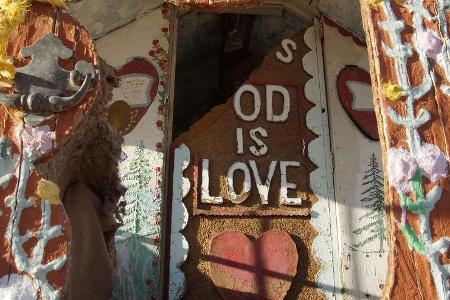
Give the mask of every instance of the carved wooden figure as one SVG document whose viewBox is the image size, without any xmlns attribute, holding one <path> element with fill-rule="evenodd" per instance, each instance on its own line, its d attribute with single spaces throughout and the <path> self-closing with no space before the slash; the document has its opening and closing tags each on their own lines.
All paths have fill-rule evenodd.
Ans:
<svg viewBox="0 0 450 300">
<path fill-rule="evenodd" d="M 97 246 L 99 253 L 84 253 L 85 257 L 94 254 L 101 258 L 103 269 L 112 271 L 113 254 L 110 261 L 107 251 L 113 248 L 110 244 L 116 225 L 112 220 L 115 204 L 122 191 L 117 174 L 116 158 L 120 150 L 120 136 L 110 129 L 100 112 L 110 96 L 111 88 L 107 80 L 109 70 L 103 66 L 96 53 L 93 42 L 86 30 L 68 14 L 48 4 L 33 3 L 23 23 L 12 34 L 7 50 L 17 70 L 13 87 L 0 91 L 0 253 L 0 285 L 9 297 L 39 297 L 43 299 L 59 299 L 63 294 L 70 298 L 77 298 L 76 287 L 86 279 L 79 275 L 81 266 L 77 263 L 71 264 L 73 258 L 77 261 L 81 249 L 85 249 L 91 238 L 100 234 L 104 248 Z M 99 219 L 84 222 L 93 225 L 81 226 L 77 209 L 86 209 L 87 215 L 94 213 Z M 78 185 L 66 193 L 68 186 L 77 181 L 84 181 L 93 191 L 86 192 Z M 106 291 L 112 287 L 100 283 L 98 290 Z M 86 242 L 80 241 L 81 227 L 85 230 L 84 235 Z M 64 195 L 70 200 L 70 205 L 63 204 Z M 85 204 L 87 200 L 94 205 L 76 204 L 78 200 Z M 95 277 L 90 282 L 98 282 Z M 71 223 L 79 225 L 71 227 Z"/>
<path fill-rule="evenodd" d="M 450 70 L 449 49 L 450 45 L 448 29 L 449 7 L 448 2 L 443 0 L 373 1 L 361 0 L 363 15 L 368 43 L 375 103 L 384 162 L 386 194 L 385 204 L 388 212 L 388 238 L 390 246 L 390 254 L 389 263 L 390 273 L 384 295 L 393 299 L 450 299 L 448 249 L 450 242 L 450 222 L 448 216 L 450 205 L 448 170 L 449 145 L 447 141 L 449 134 L 448 118 L 450 113 L 448 98 L 450 94 Z"/>
</svg>

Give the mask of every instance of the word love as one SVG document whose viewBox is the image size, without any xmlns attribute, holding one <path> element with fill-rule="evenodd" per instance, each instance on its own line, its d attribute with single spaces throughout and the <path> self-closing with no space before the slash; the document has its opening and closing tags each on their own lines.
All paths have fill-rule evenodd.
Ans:
<svg viewBox="0 0 450 300">
<path fill-rule="evenodd" d="M 301 205 L 302 198 L 292 198 L 288 197 L 288 190 L 297 188 L 297 184 L 288 182 L 287 173 L 289 167 L 300 167 L 300 162 L 294 161 L 272 161 L 269 167 L 266 179 L 263 184 L 256 162 L 253 160 L 249 160 L 248 164 L 241 162 L 237 162 L 230 166 L 227 173 L 227 179 L 228 199 L 235 204 L 241 204 L 250 196 L 252 185 L 251 174 L 253 174 L 253 178 L 262 204 L 265 205 L 269 204 L 268 199 L 269 192 L 275 170 L 278 164 L 280 169 L 280 181 L 279 202 L 283 205 Z M 201 202 L 209 204 L 223 204 L 223 198 L 219 196 L 211 196 L 209 189 L 209 159 L 202 159 Z M 243 172 L 244 178 L 243 187 L 241 193 L 237 194 L 234 189 L 234 177 L 237 172 Z"/>
</svg>

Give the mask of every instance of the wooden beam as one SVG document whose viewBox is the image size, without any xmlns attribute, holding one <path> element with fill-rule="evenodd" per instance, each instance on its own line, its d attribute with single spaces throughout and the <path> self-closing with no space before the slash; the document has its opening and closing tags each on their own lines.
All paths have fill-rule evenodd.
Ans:
<svg viewBox="0 0 450 300">
<path fill-rule="evenodd" d="M 385 205 L 387 213 L 389 252 L 389 275 L 384 293 L 386 298 L 399 299 L 449 299 L 448 247 L 450 240 L 450 201 L 448 173 L 448 167 L 450 127 L 447 122 L 450 115 L 450 61 L 448 55 L 448 10 L 445 0 L 377 1 L 361 0 L 362 12 L 369 51 L 374 100 L 381 143 L 385 173 Z"/>
</svg>

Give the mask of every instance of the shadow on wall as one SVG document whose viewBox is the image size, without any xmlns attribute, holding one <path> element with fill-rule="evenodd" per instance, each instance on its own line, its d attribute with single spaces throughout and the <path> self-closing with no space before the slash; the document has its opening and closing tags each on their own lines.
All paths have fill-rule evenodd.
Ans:
<svg viewBox="0 0 450 300">
<path fill-rule="evenodd" d="M 188 129 L 214 106 L 224 103 L 242 84 L 253 70 L 257 68 L 268 51 L 280 43 L 283 38 L 291 36 L 308 25 L 286 11 L 282 16 L 198 13 L 191 12 L 179 18 L 175 95 L 173 130 L 173 137 L 175 138 Z"/>
</svg>

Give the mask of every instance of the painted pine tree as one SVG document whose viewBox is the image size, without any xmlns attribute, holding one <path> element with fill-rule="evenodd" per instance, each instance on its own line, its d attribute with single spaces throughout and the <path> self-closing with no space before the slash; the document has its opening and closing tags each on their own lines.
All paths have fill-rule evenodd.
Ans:
<svg viewBox="0 0 450 300">
<path fill-rule="evenodd" d="M 128 189 L 124 197 L 126 203 L 124 216 L 122 218 L 123 224 L 119 229 L 115 237 L 116 249 L 118 260 L 114 282 L 113 299 L 151 299 L 151 295 L 158 295 L 158 272 L 159 268 L 157 264 L 158 259 L 159 247 L 154 241 L 159 234 L 159 226 L 155 226 L 157 219 L 154 212 L 159 210 L 160 203 L 158 196 L 160 188 L 154 184 L 154 175 L 158 179 L 159 174 L 154 171 L 151 160 L 148 155 L 148 151 L 142 141 L 140 145 L 136 147 L 132 155 L 127 158 L 131 160 L 122 177 L 123 182 Z"/>
<path fill-rule="evenodd" d="M 385 226 L 384 219 L 385 215 L 384 208 L 384 204 L 383 179 L 381 170 L 375 154 L 373 152 L 369 159 L 368 169 L 365 172 L 362 185 L 365 189 L 361 194 L 362 198 L 360 200 L 369 211 L 358 219 L 360 221 L 366 221 L 366 223 L 359 228 L 353 230 L 353 233 L 357 235 L 361 235 L 365 238 L 360 242 L 353 245 L 352 250 L 361 250 L 364 246 L 377 239 L 378 239 L 380 244 L 379 249 L 379 253 L 384 252 L 384 246 L 386 239 Z"/>
<path fill-rule="evenodd" d="M 123 217 L 123 226 L 121 226 L 120 231 L 125 233 L 136 234 L 142 236 L 153 234 L 151 228 L 153 228 L 151 220 L 152 214 L 152 208 L 153 194 L 150 183 L 152 176 L 152 166 L 150 161 L 145 154 L 145 148 L 142 142 L 136 149 L 132 158 L 129 169 L 122 179 L 128 189 L 124 197 L 126 202 L 125 213 Z"/>
</svg>

